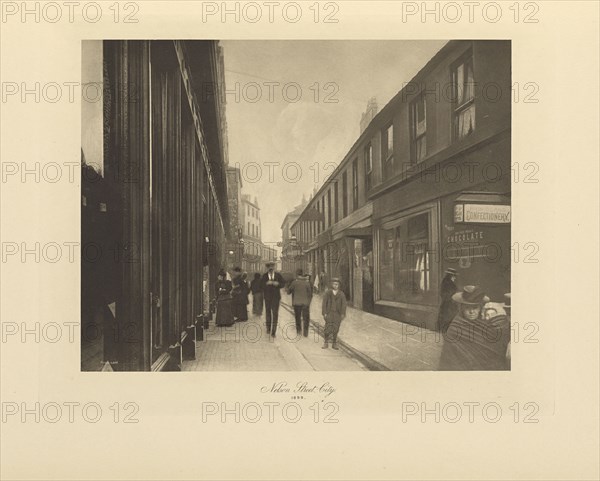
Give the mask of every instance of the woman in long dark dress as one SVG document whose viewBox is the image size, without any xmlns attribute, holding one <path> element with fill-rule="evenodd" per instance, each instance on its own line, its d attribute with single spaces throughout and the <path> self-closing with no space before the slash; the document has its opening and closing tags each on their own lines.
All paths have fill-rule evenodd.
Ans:
<svg viewBox="0 0 600 481">
<path fill-rule="evenodd" d="M 221 270 L 219 273 L 216 285 L 216 294 L 217 298 L 216 307 L 216 326 L 229 326 L 233 325 L 234 321 L 232 309 L 232 296 L 231 298 L 232 285 L 231 281 L 227 280 L 225 271 Z"/>
<path fill-rule="evenodd" d="M 234 274 L 233 283 L 232 281 L 233 289 L 232 293 L 233 301 L 233 315 L 235 321 L 247 321 L 248 319 L 247 307 L 248 301 L 248 286 L 244 276 L 241 272 L 241 268 L 236 268 Z"/>
</svg>

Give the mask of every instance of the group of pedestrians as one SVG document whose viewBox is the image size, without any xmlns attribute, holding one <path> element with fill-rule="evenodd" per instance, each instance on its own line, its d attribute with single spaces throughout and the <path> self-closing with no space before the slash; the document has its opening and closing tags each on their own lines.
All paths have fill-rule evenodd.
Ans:
<svg viewBox="0 0 600 481">
<path fill-rule="evenodd" d="M 244 322 L 248 320 L 248 314 L 249 294 L 252 293 L 253 300 L 252 307 L 253 315 L 262 315 L 264 303 L 267 332 L 274 338 L 277 328 L 278 318 L 281 296 L 280 289 L 284 287 L 285 282 L 281 274 L 275 271 L 275 263 L 270 262 L 266 264 L 267 272 L 262 275 L 257 272 L 249 285 L 247 281 L 247 273 L 241 271 L 239 267 L 234 267 L 231 281 L 227 279 L 227 273 L 223 269 L 219 272 L 216 287 L 216 326 L 230 326 L 237 322 Z"/>
<path fill-rule="evenodd" d="M 247 274 L 238 267 L 234 268 L 232 280 L 227 280 L 227 274 L 223 269 L 219 272 L 216 287 L 216 326 L 230 326 L 237 322 L 248 321 L 249 294 L 252 293 L 252 313 L 256 316 L 262 316 L 264 306 L 265 316 L 265 324 L 267 332 L 272 338 L 276 338 L 281 297 L 281 289 L 285 288 L 287 293 L 291 295 L 297 335 L 307 337 L 310 323 L 310 307 L 313 296 L 313 284 L 309 275 L 305 275 L 301 269 L 297 269 L 295 279 L 286 286 L 283 276 L 275 270 L 275 262 L 266 263 L 266 272 L 262 274 L 255 273 L 252 281 L 248 285 Z M 325 323 L 323 349 L 328 349 L 330 341 L 333 349 L 338 349 L 337 338 L 341 323 L 346 315 L 347 302 L 345 294 L 340 288 L 341 283 L 339 278 L 332 278 L 330 288 L 324 291 L 322 302 L 322 313 Z"/>
<path fill-rule="evenodd" d="M 250 291 L 247 281 L 247 274 L 241 271 L 241 268 L 237 267 L 233 271 L 233 275 L 231 280 L 227 279 L 227 273 L 222 269 L 218 274 L 218 279 L 216 285 L 216 325 L 221 326 L 230 326 L 237 322 L 243 322 L 248 320 L 247 306 L 249 302 L 248 295 Z"/>
<path fill-rule="evenodd" d="M 458 272 L 450 267 L 445 273 L 440 290 L 441 301 L 438 317 L 437 328 L 443 335 L 445 340 L 440 359 L 440 370 L 503 370 L 510 369 L 510 293 L 505 294 L 504 303 L 490 304 L 490 299 L 480 286 L 466 285 L 460 290 L 456 283 Z"/>
</svg>

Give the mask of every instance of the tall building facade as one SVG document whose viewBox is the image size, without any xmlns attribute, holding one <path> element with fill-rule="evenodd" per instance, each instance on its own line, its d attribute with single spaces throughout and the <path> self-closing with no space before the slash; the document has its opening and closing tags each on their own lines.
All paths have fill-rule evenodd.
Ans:
<svg viewBox="0 0 600 481">
<path fill-rule="evenodd" d="M 461 285 L 474 284 L 482 286 L 493 300 L 501 301 L 504 293 L 510 292 L 511 156 L 511 41 L 478 41 L 452 41 L 446 44 L 397 95 L 374 116 L 351 148 L 293 225 L 291 230 L 308 251 L 308 260 L 313 270 L 341 277 L 342 285 L 355 307 L 431 329 L 435 328 L 439 299 L 439 286 L 445 269 L 451 267 L 458 271 Z"/>
<path fill-rule="evenodd" d="M 229 231 L 226 244 L 226 269 L 230 271 L 237 266 L 241 266 L 244 251 L 243 236 L 243 230 L 244 218 L 242 202 L 242 195 L 241 191 L 243 186 L 242 177 L 239 168 L 233 167 L 227 167 L 227 185 L 229 212 L 230 220 L 229 227 Z"/>
<path fill-rule="evenodd" d="M 302 246 L 293 231 L 292 226 L 299 218 L 307 204 L 306 198 L 302 202 L 291 211 L 287 213 L 281 225 L 282 234 L 281 249 L 282 247 L 281 262 L 281 271 L 293 274 L 298 268 L 313 274 L 307 270 L 309 266 Z"/>
<path fill-rule="evenodd" d="M 185 356 L 194 356 L 194 340 L 199 322 L 209 314 L 217 273 L 224 260 L 224 242 L 230 227 L 226 185 L 227 143 L 224 96 L 220 90 L 225 88 L 222 50 L 217 41 L 165 41 L 110 40 L 85 42 L 83 51 L 95 58 L 93 62 L 83 62 L 83 78 L 88 68 L 101 76 L 103 91 L 102 109 L 94 113 L 83 110 L 86 125 L 82 132 L 82 314 L 82 370 L 108 369 L 125 371 L 178 370 Z M 207 94 L 204 85 L 212 85 L 216 90 Z M 93 338 L 88 334 L 95 329 L 102 334 Z M 91 255 L 91 247 L 104 255 Z"/>
<path fill-rule="evenodd" d="M 263 259 L 263 247 L 262 239 L 260 209 L 257 198 L 252 199 L 250 195 L 246 194 L 242 194 L 241 203 L 242 235 L 244 250 L 242 264 L 242 269 L 248 273 L 261 272 L 264 270 Z"/>
</svg>

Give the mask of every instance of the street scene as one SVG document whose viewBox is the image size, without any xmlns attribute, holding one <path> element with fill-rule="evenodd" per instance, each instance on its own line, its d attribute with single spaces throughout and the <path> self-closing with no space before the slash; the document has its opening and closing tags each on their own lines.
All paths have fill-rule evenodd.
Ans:
<svg viewBox="0 0 600 481">
<path fill-rule="evenodd" d="M 493 40 L 413 41 L 319 41 L 93 40 L 82 42 L 82 84 L 102 93 L 95 101 L 82 102 L 81 193 L 81 371 L 502 371 L 511 369 L 511 41 Z"/>
</svg>

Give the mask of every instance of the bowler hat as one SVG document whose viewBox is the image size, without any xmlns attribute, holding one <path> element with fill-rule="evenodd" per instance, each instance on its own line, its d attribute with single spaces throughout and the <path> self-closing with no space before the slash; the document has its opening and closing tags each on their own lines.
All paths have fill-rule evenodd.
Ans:
<svg viewBox="0 0 600 481">
<path fill-rule="evenodd" d="M 265 264 L 267 268 L 272 267 L 276 266 L 275 265 L 275 262 L 269 261 L 271 262 L 268 262 Z"/>
<path fill-rule="evenodd" d="M 489 297 L 487 297 L 483 291 L 477 286 L 468 285 L 463 287 L 463 291 L 455 293 L 452 297 L 453 301 L 460 304 L 475 305 L 482 305 L 490 301 Z"/>
<path fill-rule="evenodd" d="M 335 282 L 341 283 L 341 281 L 339 277 L 333 277 L 330 282 L 332 283 Z"/>
<path fill-rule="evenodd" d="M 504 296 L 504 302 L 503 307 L 507 308 L 511 308 L 511 293 L 505 293 Z"/>
<path fill-rule="evenodd" d="M 453 268 L 448 268 L 445 270 L 445 274 L 449 274 L 451 275 L 458 276 L 458 272 Z"/>
</svg>

